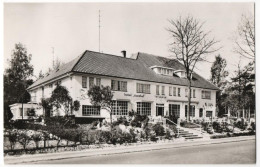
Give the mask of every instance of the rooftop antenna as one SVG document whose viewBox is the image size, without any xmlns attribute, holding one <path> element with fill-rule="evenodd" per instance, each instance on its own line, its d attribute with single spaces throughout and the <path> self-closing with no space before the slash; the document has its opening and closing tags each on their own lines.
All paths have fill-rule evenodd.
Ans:
<svg viewBox="0 0 260 167">
<path fill-rule="evenodd" d="M 100 23 L 101 23 L 100 18 L 100 9 L 99 12 L 99 53 L 100 51 L 100 26 L 101 28 Z"/>
<path fill-rule="evenodd" d="M 54 61 L 55 57 L 54 47 L 52 47 L 53 60 L 53 63 L 52 64 L 54 69 L 55 59 Z"/>
</svg>

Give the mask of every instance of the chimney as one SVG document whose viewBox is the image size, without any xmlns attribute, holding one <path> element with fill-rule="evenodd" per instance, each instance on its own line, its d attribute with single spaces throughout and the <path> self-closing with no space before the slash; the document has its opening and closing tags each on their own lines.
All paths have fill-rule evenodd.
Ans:
<svg viewBox="0 0 260 167">
<path fill-rule="evenodd" d="M 124 58 L 126 58 L 126 52 L 127 51 L 123 50 L 120 52 L 122 53 Z"/>
</svg>

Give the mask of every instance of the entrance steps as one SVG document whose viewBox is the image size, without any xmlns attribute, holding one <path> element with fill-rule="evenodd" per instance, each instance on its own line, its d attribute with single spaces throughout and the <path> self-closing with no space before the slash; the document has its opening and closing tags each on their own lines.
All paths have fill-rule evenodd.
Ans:
<svg viewBox="0 0 260 167">
<path fill-rule="evenodd" d="M 195 139 L 202 139 L 203 137 L 203 136 L 197 133 L 198 134 L 195 134 L 191 132 L 187 129 L 183 130 L 185 129 L 180 128 L 179 131 L 179 136 L 185 138 L 186 140 Z"/>
</svg>

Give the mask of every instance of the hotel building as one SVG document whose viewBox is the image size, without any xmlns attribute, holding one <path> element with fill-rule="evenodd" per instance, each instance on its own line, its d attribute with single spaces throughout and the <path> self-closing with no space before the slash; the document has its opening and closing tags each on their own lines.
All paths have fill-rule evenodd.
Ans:
<svg viewBox="0 0 260 167">
<path fill-rule="evenodd" d="M 188 82 L 186 78 L 184 66 L 180 62 L 176 60 L 144 53 L 137 53 L 128 58 L 125 51 L 122 52 L 124 56 L 119 56 L 90 51 L 86 50 L 81 56 L 62 66 L 57 70 L 42 78 L 33 83 L 28 89 L 31 96 L 31 103 L 35 104 L 39 104 L 42 98 L 49 98 L 57 82 L 68 89 L 73 100 L 80 100 L 80 107 L 79 111 L 74 111 L 75 117 L 86 118 L 102 118 L 109 119 L 110 116 L 108 111 L 104 109 L 100 110 L 91 104 L 87 94 L 88 90 L 94 85 L 110 86 L 113 91 L 113 118 L 124 115 L 125 116 L 132 110 L 142 115 L 157 116 L 162 116 L 174 114 L 180 118 L 185 119 L 187 115 L 188 87 L 187 89 Z M 190 114 L 191 118 L 196 118 L 214 117 L 216 108 L 216 92 L 218 88 L 194 72 L 192 76 L 191 109 Z M 58 112 L 49 112 L 53 115 L 63 115 L 62 111 Z M 18 112 L 16 118 L 19 119 L 22 112 Z M 43 113 L 41 110 L 37 113 Z M 26 117 L 25 111 L 23 116 Z"/>
</svg>

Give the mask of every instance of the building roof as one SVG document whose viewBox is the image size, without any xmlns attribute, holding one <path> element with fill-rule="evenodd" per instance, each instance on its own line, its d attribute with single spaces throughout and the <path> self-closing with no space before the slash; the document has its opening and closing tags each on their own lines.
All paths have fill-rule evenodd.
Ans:
<svg viewBox="0 0 260 167">
<path fill-rule="evenodd" d="M 139 52 L 134 58 L 126 58 L 119 56 L 102 53 L 90 51 L 87 50 L 80 56 L 68 63 L 64 65 L 56 72 L 51 73 L 50 75 L 39 80 L 32 84 L 28 89 L 30 89 L 46 82 L 70 72 L 83 73 L 123 78 L 161 83 L 186 86 L 188 85 L 187 79 L 176 76 L 170 76 L 157 74 L 149 67 L 156 66 L 160 66 L 172 68 L 178 70 L 185 70 L 184 66 L 180 62 L 176 60 L 144 53 Z M 196 87 L 201 88 L 218 90 L 218 88 L 197 74 L 193 72 L 193 79 L 191 83 L 192 87 Z"/>
</svg>

